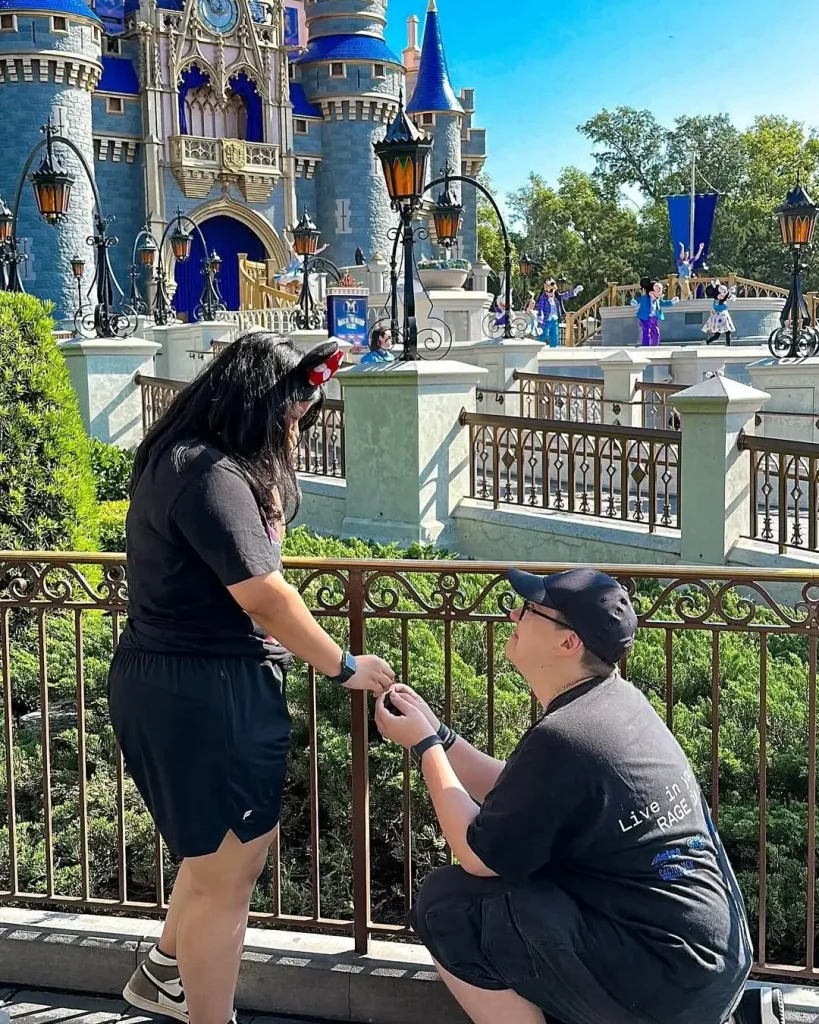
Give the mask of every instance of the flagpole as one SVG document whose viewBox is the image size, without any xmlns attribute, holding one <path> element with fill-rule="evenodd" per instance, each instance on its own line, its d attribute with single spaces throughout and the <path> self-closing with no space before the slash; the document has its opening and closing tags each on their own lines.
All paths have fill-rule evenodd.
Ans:
<svg viewBox="0 0 819 1024">
<path fill-rule="evenodd" d="M 689 248 L 690 258 L 693 262 L 695 255 L 695 203 L 696 181 L 696 150 L 692 148 L 692 165 L 689 220 Z"/>
</svg>

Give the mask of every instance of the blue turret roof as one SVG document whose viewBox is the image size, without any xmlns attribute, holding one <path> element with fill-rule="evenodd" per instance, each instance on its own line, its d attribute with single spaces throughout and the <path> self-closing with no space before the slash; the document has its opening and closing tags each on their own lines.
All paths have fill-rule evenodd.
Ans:
<svg viewBox="0 0 819 1024">
<path fill-rule="evenodd" d="M 340 61 L 349 60 L 383 62 L 401 65 L 401 61 L 389 48 L 383 40 L 372 36 L 346 34 L 322 36 L 310 41 L 305 53 L 295 58 L 295 63 L 308 63 L 320 61 Z"/>
<path fill-rule="evenodd" d="M 407 106 L 407 113 L 428 112 L 450 112 L 464 114 L 463 108 L 455 94 L 450 81 L 447 63 L 435 0 L 430 0 L 426 20 L 420 63 L 414 92 Z"/>
<path fill-rule="evenodd" d="M 101 58 L 103 69 L 102 77 L 96 90 L 100 92 L 109 92 L 130 95 L 138 95 L 140 90 L 137 72 L 131 60 L 126 58 L 107 56 Z"/>
<path fill-rule="evenodd" d="M 26 11 L 41 12 L 47 14 L 83 16 L 101 25 L 100 20 L 96 14 L 84 0 L 0 0 L 0 11 Z"/>
<path fill-rule="evenodd" d="M 294 116 L 303 117 L 310 117 L 321 118 L 322 114 L 321 110 L 309 102 L 306 95 L 302 83 L 290 82 L 290 98 L 293 105 L 293 112 Z"/>
</svg>

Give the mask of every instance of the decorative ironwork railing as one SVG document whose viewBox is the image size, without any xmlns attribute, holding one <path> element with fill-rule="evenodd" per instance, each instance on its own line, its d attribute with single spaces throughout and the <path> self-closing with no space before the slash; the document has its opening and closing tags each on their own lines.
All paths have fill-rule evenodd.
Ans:
<svg viewBox="0 0 819 1024">
<path fill-rule="evenodd" d="M 681 434 L 675 431 L 595 425 L 462 412 L 461 423 L 470 429 L 470 497 L 492 503 L 495 508 L 505 504 L 634 522 L 647 526 L 651 533 L 659 526 L 680 528 L 680 470 Z"/>
<path fill-rule="evenodd" d="M 604 387 L 602 378 L 596 378 L 527 373 L 515 370 L 512 377 L 520 386 L 519 416 L 582 423 L 601 423 L 603 418 L 602 410 Z"/>
<path fill-rule="evenodd" d="M 344 428 L 343 401 L 324 399 L 317 423 L 303 434 L 297 454 L 297 470 L 310 475 L 340 477 L 345 477 Z M 134 379 L 142 391 L 143 431 L 147 432 L 165 413 L 173 399 L 187 386 L 184 382 L 155 378 L 137 374 Z M 230 343 L 214 342 L 212 346 L 213 354 L 218 355 Z"/>
<path fill-rule="evenodd" d="M 680 430 L 680 417 L 673 408 L 672 396 L 685 388 L 673 384 L 638 382 L 636 386 L 642 410 L 642 424 L 644 428 Z"/>
<path fill-rule="evenodd" d="M 753 436 L 741 434 L 737 443 L 739 449 L 750 452 L 751 496 L 751 511 L 748 537 L 752 539 L 777 545 L 781 554 L 791 548 L 819 551 L 819 536 L 817 530 L 819 512 L 817 483 L 819 479 L 819 444 Z"/>
<path fill-rule="evenodd" d="M 647 695 L 686 748 L 742 883 L 755 937 L 755 970 L 760 975 L 815 977 L 816 777 L 816 682 L 819 603 L 813 571 L 623 566 L 601 566 L 628 586 L 639 616 L 638 644 L 624 671 Z M 127 579 L 123 555 L 5 552 L 0 553 L 0 740 L 5 758 L 0 783 L 0 902 L 109 913 L 162 914 L 176 869 L 147 816 L 110 733 L 106 695 L 107 668 L 127 613 Z M 422 787 L 416 783 L 409 758 L 373 739 L 366 694 L 341 692 L 296 662 L 287 689 L 294 725 L 282 823 L 253 899 L 253 921 L 354 936 L 358 952 L 366 952 L 370 938 L 406 934 L 406 914 L 424 877 L 447 858 Z M 376 653 L 391 660 L 399 676 L 419 688 L 442 718 L 482 749 L 503 758 L 541 710 L 503 656 L 513 601 L 500 563 L 288 560 L 284 570 L 322 624 L 355 654 Z M 569 567 L 539 563 L 528 567 L 542 574 Z M 784 777 L 791 779 L 796 797 L 782 794 Z M 744 665 L 754 678 L 748 687 L 737 674 Z"/>
</svg>

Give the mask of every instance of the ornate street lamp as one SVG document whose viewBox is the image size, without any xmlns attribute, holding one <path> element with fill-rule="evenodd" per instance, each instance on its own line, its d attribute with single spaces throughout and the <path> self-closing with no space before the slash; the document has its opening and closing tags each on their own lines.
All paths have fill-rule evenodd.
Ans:
<svg viewBox="0 0 819 1024">
<path fill-rule="evenodd" d="M 85 261 L 79 255 L 75 255 L 70 262 L 72 273 L 77 282 L 78 294 L 78 302 L 77 313 L 74 315 L 78 315 L 82 305 L 82 299 L 81 284 L 85 268 Z"/>
<path fill-rule="evenodd" d="M 291 230 L 294 250 L 301 259 L 302 284 L 295 316 L 295 324 L 298 330 L 320 330 L 323 326 L 323 320 L 310 289 L 308 276 L 312 273 L 326 273 L 337 282 L 341 281 L 341 272 L 333 262 L 317 254 L 320 238 L 320 231 L 305 208 L 301 218 Z"/>
<path fill-rule="evenodd" d="M 14 214 L 0 197 L 0 290 L 15 291 L 21 291 L 17 267 L 27 259 L 26 255 L 17 252 L 16 241 L 14 235 Z"/>
<path fill-rule="evenodd" d="M 534 268 L 534 262 L 532 258 L 528 253 L 524 251 L 519 258 L 519 272 L 521 277 L 528 279 Z"/>
<path fill-rule="evenodd" d="M 0 245 L 4 245 L 10 241 L 13 235 L 13 216 L 12 212 L 0 197 Z"/>
<path fill-rule="evenodd" d="M 77 284 L 80 303 L 75 319 L 76 330 L 84 335 L 108 338 L 126 338 L 136 331 L 137 318 L 133 310 L 125 304 L 118 310 L 114 302 L 114 292 L 123 295 L 111 267 L 108 250 L 119 242 L 106 232 L 113 218 L 103 215 L 100 196 L 93 173 L 83 153 L 70 139 L 59 134 L 59 130 L 50 121 L 40 129 L 45 138 L 36 144 L 27 157 L 18 182 L 9 227 L 5 203 L 0 210 L 0 235 L 5 237 L 2 260 L 5 267 L 1 286 L 8 291 L 23 291 L 16 268 L 26 257 L 18 252 L 17 225 L 23 188 L 27 179 L 31 182 L 40 216 L 52 226 L 61 224 L 68 213 L 75 176 L 67 171 L 56 148 L 56 144 L 71 150 L 79 162 L 91 188 L 94 200 L 94 233 L 86 240 L 95 250 L 95 273 L 89 292 L 95 290 L 96 303 L 91 310 L 82 303 L 81 285 Z M 77 257 L 72 262 L 72 271 L 79 283 L 82 276 L 79 272 L 80 264 L 84 273 L 84 261 Z M 29 173 L 36 156 L 44 150 L 37 170 Z"/>
<path fill-rule="evenodd" d="M 781 326 L 769 336 L 769 350 L 776 359 L 785 356 L 791 358 L 806 357 L 815 353 L 819 345 L 819 332 L 813 325 L 802 290 L 801 273 L 808 268 L 802 261 L 802 251 L 812 242 L 819 209 L 813 203 L 797 176 L 796 185 L 788 194 L 784 203 L 775 211 L 783 244 L 790 249 L 793 257 L 792 282 L 788 298 L 780 316 Z"/>
<path fill-rule="evenodd" d="M 450 249 L 456 243 L 462 220 L 463 208 L 456 200 L 450 189 L 451 182 L 468 183 L 486 196 L 496 213 L 503 233 L 505 253 L 505 287 L 506 307 L 502 325 L 504 338 L 512 338 L 511 305 L 511 244 L 506 227 L 495 199 L 479 181 L 471 177 L 452 174 L 448 166 L 442 176 L 424 186 L 432 142 L 406 115 L 401 94 L 397 115 L 388 128 L 384 140 L 373 144 L 375 152 L 380 160 L 392 206 L 400 214 L 400 228 L 395 232 L 391 264 L 390 312 L 392 337 L 403 339 L 402 361 L 419 359 L 414 287 L 414 242 L 429 236 L 425 226 L 413 227 L 412 222 L 425 194 L 440 185 L 445 187 L 431 210 L 439 243 Z M 403 326 L 399 331 L 398 318 L 398 242 L 403 244 L 404 255 Z M 448 351 L 439 338 L 438 350 Z"/>
<path fill-rule="evenodd" d="M 463 206 L 453 194 L 449 185 L 449 167 L 445 171 L 445 186 L 432 209 L 433 218 L 438 244 L 444 246 L 448 251 L 456 244 L 462 223 L 463 217 Z"/>
<path fill-rule="evenodd" d="M 206 242 L 198 225 L 178 209 L 166 226 L 159 242 L 153 236 L 149 221 L 137 236 L 134 242 L 130 272 L 131 285 L 130 300 L 133 307 L 141 314 L 150 314 L 158 326 L 166 326 L 176 322 L 177 317 L 169 295 L 167 275 L 163 254 L 168 241 L 175 259 L 183 263 L 190 259 L 194 231 L 198 235 L 204 254 L 202 261 L 203 287 L 199 302 L 194 310 L 194 320 L 218 320 L 226 308 L 220 294 L 216 280 L 222 261 L 217 252 L 208 253 Z M 155 293 L 151 310 L 139 292 L 138 280 L 141 267 L 155 272 Z"/>
</svg>

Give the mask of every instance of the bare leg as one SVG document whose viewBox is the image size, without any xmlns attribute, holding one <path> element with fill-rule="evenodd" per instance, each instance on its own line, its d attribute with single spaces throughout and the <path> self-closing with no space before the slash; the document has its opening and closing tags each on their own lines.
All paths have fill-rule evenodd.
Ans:
<svg viewBox="0 0 819 1024">
<path fill-rule="evenodd" d="M 177 952 L 177 932 L 179 921 L 190 891 L 190 882 L 187 867 L 187 860 L 182 860 L 174 883 L 161 937 L 158 945 L 161 952 L 168 957 L 176 958 Z"/>
<path fill-rule="evenodd" d="M 435 966 L 442 980 L 462 1008 L 475 1024 L 545 1024 L 544 1012 L 511 990 L 495 991 L 480 989 L 470 985 L 454 977 L 436 962 Z"/>
<path fill-rule="evenodd" d="M 228 834 L 217 852 L 206 856 L 186 859 L 183 863 L 185 870 L 177 904 L 173 909 L 176 920 L 176 952 L 191 1024 L 227 1024 L 233 1013 L 235 991 L 247 922 L 250 898 L 256 881 L 264 865 L 275 831 L 243 845 L 232 833 Z M 165 945 L 165 931 L 174 926 L 170 913 L 161 942 L 163 951 L 169 955 L 174 955 Z M 173 932 L 168 932 L 168 945 Z"/>
</svg>

